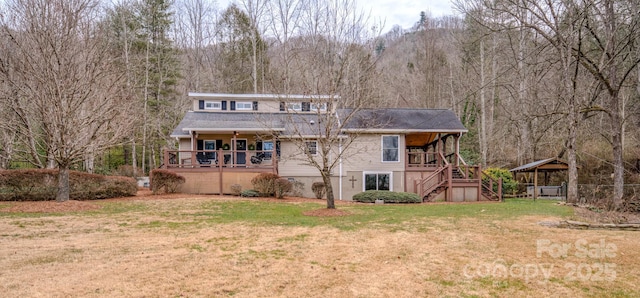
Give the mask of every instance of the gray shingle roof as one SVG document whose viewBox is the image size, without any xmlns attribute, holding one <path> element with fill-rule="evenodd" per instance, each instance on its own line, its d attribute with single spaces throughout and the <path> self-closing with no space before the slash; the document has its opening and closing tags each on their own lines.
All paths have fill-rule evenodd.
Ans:
<svg viewBox="0 0 640 298">
<path fill-rule="evenodd" d="M 178 137 L 189 136 L 188 130 L 209 131 L 247 130 L 266 131 L 268 126 L 274 130 L 280 130 L 284 129 L 284 124 L 280 118 L 273 118 L 259 117 L 254 113 L 244 113 L 240 112 L 226 113 L 194 112 L 190 111 L 185 114 L 183 119 L 171 134 L 171 137 Z"/>
<path fill-rule="evenodd" d="M 313 114 L 261 113 L 225 112 L 197 112 L 191 111 L 186 113 L 183 119 L 170 135 L 174 137 L 189 137 L 189 130 L 202 131 L 227 131 L 231 130 L 248 131 L 280 131 L 282 136 L 293 135 L 319 135 L 320 128 L 324 127 L 321 122 L 323 117 Z M 451 110 L 437 109 L 366 109 L 358 111 L 349 117 L 352 109 L 340 109 L 337 113 L 345 125 L 345 130 L 398 131 L 414 132 L 418 131 L 433 132 L 463 132 L 467 131 L 455 114 Z"/>
<path fill-rule="evenodd" d="M 350 120 L 345 124 L 345 128 L 359 130 L 364 129 L 373 130 L 420 131 L 445 132 L 465 132 L 467 131 L 453 111 L 444 109 L 364 109 L 354 113 Z M 352 111 L 348 109 L 338 111 L 343 119 Z"/>
</svg>

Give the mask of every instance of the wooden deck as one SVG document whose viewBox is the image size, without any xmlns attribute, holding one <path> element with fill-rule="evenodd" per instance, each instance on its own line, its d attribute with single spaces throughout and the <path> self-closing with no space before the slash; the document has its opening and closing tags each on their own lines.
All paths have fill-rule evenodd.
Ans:
<svg viewBox="0 0 640 298">
<path fill-rule="evenodd" d="M 210 172 L 214 171 L 223 172 L 272 172 L 277 174 L 278 170 L 277 162 L 277 158 L 273 158 L 276 154 L 275 150 L 271 151 L 249 150 L 224 150 L 165 150 L 162 168 L 187 170 L 195 172 Z"/>
</svg>

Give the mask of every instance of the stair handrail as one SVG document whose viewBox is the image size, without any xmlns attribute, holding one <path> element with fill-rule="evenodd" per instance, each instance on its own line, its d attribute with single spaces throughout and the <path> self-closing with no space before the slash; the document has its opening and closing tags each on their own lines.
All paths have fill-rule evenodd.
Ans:
<svg viewBox="0 0 640 298">
<path fill-rule="evenodd" d="M 458 154 L 458 158 L 460 163 L 465 166 L 469 166 L 468 165 L 461 155 Z"/>
<path fill-rule="evenodd" d="M 444 163 L 444 165 L 445 167 L 450 165 L 450 164 L 447 160 L 443 153 L 441 152 L 438 153 L 441 159 Z"/>
<path fill-rule="evenodd" d="M 497 182 L 495 179 L 494 179 L 484 171 L 481 172 L 482 188 L 488 192 L 493 199 L 494 195 L 497 199 L 497 200 L 502 201 L 503 196 L 502 191 L 502 178 L 499 178 Z M 493 188 L 494 182 L 497 186 L 497 191 L 494 191 Z M 486 181 L 484 179 L 485 177 L 488 178 Z"/>
<path fill-rule="evenodd" d="M 448 168 L 452 165 L 448 165 L 444 167 L 440 167 L 435 171 L 431 174 L 417 183 L 419 185 L 420 193 L 421 197 L 425 198 L 424 197 L 433 191 L 447 182 L 448 177 L 443 177 L 440 179 L 440 177 L 443 172 L 448 173 Z M 436 182 L 432 184 L 426 189 L 424 189 L 424 185 L 429 182 L 436 178 L 439 178 Z"/>
</svg>

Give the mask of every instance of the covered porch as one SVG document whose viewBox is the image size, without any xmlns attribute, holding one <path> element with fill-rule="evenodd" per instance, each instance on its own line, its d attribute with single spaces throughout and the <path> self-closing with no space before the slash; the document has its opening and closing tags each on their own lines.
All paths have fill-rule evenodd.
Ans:
<svg viewBox="0 0 640 298">
<path fill-rule="evenodd" d="M 251 179 L 257 175 L 265 172 L 278 174 L 279 141 L 268 135 L 264 130 L 256 129 L 235 130 L 210 128 L 206 129 L 183 128 L 184 133 L 178 136 L 179 149 L 165 149 L 162 168 L 168 169 L 185 177 L 187 182 L 182 186 L 182 191 L 189 193 L 232 194 L 232 186 L 237 183 L 244 189 L 252 189 Z"/>
<path fill-rule="evenodd" d="M 405 183 L 405 191 L 416 193 L 426 201 L 436 201 L 440 200 L 451 202 L 476 201 L 486 200 L 497 201 L 502 200 L 502 181 L 493 179 L 484 173 L 480 165 L 468 165 L 460 154 L 460 139 L 463 132 L 431 132 L 410 134 L 406 136 Z"/>
</svg>

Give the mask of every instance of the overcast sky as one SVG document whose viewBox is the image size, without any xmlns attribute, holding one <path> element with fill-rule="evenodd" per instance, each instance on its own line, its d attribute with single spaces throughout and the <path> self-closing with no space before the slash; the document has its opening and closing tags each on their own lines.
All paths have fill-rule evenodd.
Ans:
<svg viewBox="0 0 640 298">
<path fill-rule="evenodd" d="M 405 29 L 412 27 L 419 19 L 421 11 L 429 12 L 432 17 L 438 17 L 446 15 L 453 15 L 453 10 L 450 0 L 361 0 L 357 0 L 361 8 L 366 12 L 371 12 L 372 18 L 382 20 L 386 20 L 383 33 L 388 31 L 395 25 L 399 25 Z M 218 4 L 221 9 L 225 9 L 232 0 L 217 0 Z"/>
<path fill-rule="evenodd" d="M 358 0 L 362 8 L 368 11 L 370 9 L 373 17 L 386 18 L 385 27 L 385 33 L 395 25 L 399 25 L 405 29 L 412 27 L 419 19 L 421 11 L 430 12 L 431 17 L 438 17 L 446 15 L 453 15 L 453 10 L 450 0 L 429 0 L 425 1 L 409 0 Z"/>
</svg>

